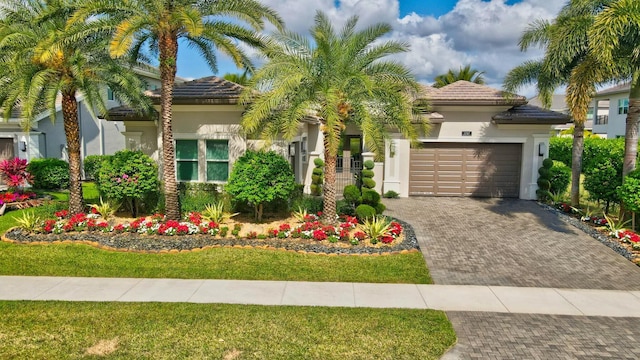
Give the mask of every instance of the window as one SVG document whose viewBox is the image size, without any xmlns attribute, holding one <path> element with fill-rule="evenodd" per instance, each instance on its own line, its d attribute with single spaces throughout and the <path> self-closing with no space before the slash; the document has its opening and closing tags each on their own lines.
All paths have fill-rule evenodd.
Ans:
<svg viewBox="0 0 640 360">
<path fill-rule="evenodd" d="M 113 89 L 107 88 L 107 100 L 111 100 L 111 101 L 115 100 L 114 94 L 112 90 Z"/>
<path fill-rule="evenodd" d="M 198 173 L 198 140 L 176 140 L 176 173 L 178 181 L 198 181 L 199 178 Z"/>
<path fill-rule="evenodd" d="M 627 99 L 619 99 L 618 102 L 618 114 L 627 114 L 628 112 L 629 104 L 629 100 Z"/>
<path fill-rule="evenodd" d="M 227 140 L 206 140 L 206 181 L 227 181 L 229 173 L 229 148 Z"/>
</svg>

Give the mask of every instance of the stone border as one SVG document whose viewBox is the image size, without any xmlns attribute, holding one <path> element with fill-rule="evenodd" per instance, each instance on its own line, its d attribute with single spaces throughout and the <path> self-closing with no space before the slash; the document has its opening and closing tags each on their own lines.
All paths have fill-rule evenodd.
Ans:
<svg viewBox="0 0 640 360">
<path fill-rule="evenodd" d="M 80 233 L 46 234 L 24 234 L 20 228 L 12 228 L 2 235 L 2 241 L 13 243 L 38 245 L 49 244 L 83 244 L 106 250 L 142 253 L 171 253 L 196 252 L 212 248 L 226 247 L 231 248 L 251 248 L 281 250 L 291 252 L 333 256 L 340 255 L 380 256 L 414 252 L 420 252 L 413 227 L 400 219 L 393 219 L 403 225 L 404 242 L 390 246 L 373 247 L 360 245 L 344 247 L 325 245 L 319 242 L 301 242 L 294 239 L 269 239 L 265 240 L 228 238 L 218 239 L 203 235 L 191 236 L 187 235 L 173 236 L 160 236 L 133 234 L 127 233 L 123 237 L 122 234 Z"/>
<path fill-rule="evenodd" d="M 631 252 L 616 241 L 612 240 L 610 237 L 603 235 L 592 227 L 579 220 L 555 208 L 543 203 L 537 202 L 543 209 L 554 213 L 563 221 L 582 231 L 593 238 L 599 241 L 613 250 L 617 253 L 633 263 L 640 266 L 640 263 L 634 263 L 634 256 Z"/>
</svg>

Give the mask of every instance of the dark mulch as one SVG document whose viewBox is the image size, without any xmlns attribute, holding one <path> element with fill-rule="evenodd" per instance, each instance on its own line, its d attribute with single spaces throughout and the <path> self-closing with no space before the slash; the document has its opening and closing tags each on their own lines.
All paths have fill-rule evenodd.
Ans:
<svg viewBox="0 0 640 360">
<path fill-rule="evenodd" d="M 288 250 L 303 251 L 314 253 L 341 254 L 381 254 L 415 249 L 419 249 L 414 230 L 408 223 L 396 219 L 403 227 L 403 241 L 389 245 L 380 244 L 376 246 L 358 245 L 352 245 L 341 242 L 333 244 L 326 241 L 320 242 L 312 240 L 296 239 L 270 239 L 218 238 L 208 235 L 194 235 L 164 236 L 129 233 L 117 234 L 113 233 L 85 232 L 54 234 L 39 234 L 27 233 L 17 228 L 9 231 L 4 235 L 8 239 L 21 243 L 69 241 L 89 241 L 115 249 L 125 249 L 131 251 L 157 252 L 163 250 L 189 250 L 211 246 L 236 246 L 269 247 Z"/>
</svg>

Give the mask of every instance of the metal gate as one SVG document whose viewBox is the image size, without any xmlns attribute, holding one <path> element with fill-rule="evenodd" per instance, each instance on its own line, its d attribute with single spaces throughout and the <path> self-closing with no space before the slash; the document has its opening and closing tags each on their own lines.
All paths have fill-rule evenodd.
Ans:
<svg viewBox="0 0 640 360">
<path fill-rule="evenodd" d="M 339 198 L 341 198 L 343 193 L 344 188 L 348 185 L 356 185 L 360 187 L 359 181 L 363 167 L 362 159 L 360 153 L 349 157 L 346 162 L 343 156 L 338 156 L 336 164 L 336 193 Z"/>
</svg>

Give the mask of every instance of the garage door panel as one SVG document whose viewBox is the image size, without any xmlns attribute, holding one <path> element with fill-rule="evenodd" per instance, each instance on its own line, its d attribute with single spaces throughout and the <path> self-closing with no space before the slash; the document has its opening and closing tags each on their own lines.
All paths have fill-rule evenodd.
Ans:
<svg viewBox="0 0 640 360">
<path fill-rule="evenodd" d="M 494 197 L 519 197 L 519 192 L 522 148 L 522 144 L 492 144 L 426 143 L 423 148 L 412 149 L 410 159 L 410 195 L 463 196 Z M 429 169 L 427 177 L 425 169 Z"/>
</svg>

